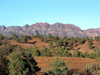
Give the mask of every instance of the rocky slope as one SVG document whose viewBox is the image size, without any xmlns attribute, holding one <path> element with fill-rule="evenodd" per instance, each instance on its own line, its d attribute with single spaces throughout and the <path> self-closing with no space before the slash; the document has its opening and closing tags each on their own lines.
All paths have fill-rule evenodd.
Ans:
<svg viewBox="0 0 100 75">
<path fill-rule="evenodd" d="M 58 35 L 56 36 L 64 37 L 62 36 L 71 37 L 78 37 L 76 36 L 80 37 L 87 36 L 91 37 L 100 36 L 100 28 L 96 29 L 81 30 L 80 28 L 74 25 L 70 24 L 54 23 L 56 24 L 51 25 L 47 23 L 35 23 L 37 24 L 33 24 L 30 26 L 26 24 L 26 25 L 22 27 L 18 26 L 9 26 L 11 27 L 0 26 L 0 34 L 4 35 L 5 36 L 10 36 L 14 33 L 16 33 L 18 35 L 35 35 L 37 33 L 44 35 L 45 34 L 49 34 L 49 33 L 55 36 Z"/>
</svg>

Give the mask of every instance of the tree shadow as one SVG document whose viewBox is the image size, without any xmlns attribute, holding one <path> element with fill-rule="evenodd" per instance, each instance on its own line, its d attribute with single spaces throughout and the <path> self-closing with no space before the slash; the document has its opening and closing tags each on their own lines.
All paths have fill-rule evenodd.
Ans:
<svg viewBox="0 0 100 75">
<path fill-rule="evenodd" d="M 91 43 L 92 45 L 94 44 L 92 43 Z"/>
<path fill-rule="evenodd" d="M 30 44 L 34 44 L 38 41 L 33 41 L 35 42 L 27 42 Z"/>
<path fill-rule="evenodd" d="M 80 48 L 76 49 L 79 50 L 80 50 Z"/>
<path fill-rule="evenodd" d="M 76 69 L 72 69 L 68 71 L 68 75 L 71 75 L 75 73 L 82 75 L 86 75 L 86 73 L 81 71 L 82 70 Z"/>
</svg>

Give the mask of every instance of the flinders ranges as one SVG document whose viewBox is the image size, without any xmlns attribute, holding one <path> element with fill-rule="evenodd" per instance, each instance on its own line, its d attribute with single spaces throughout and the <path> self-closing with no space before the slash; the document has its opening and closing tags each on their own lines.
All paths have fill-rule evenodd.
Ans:
<svg viewBox="0 0 100 75">
<path fill-rule="evenodd" d="M 100 10 L 98 10 L 100 6 L 100 1 L 98 0 L 0 0 L 0 75 L 100 75 Z"/>
</svg>

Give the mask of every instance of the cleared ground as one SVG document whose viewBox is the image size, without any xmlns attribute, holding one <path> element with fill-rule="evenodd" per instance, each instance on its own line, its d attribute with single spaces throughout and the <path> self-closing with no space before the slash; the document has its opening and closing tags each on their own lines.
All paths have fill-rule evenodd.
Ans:
<svg viewBox="0 0 100 75">
<path fill-rule="evenodd" d="M 35 46 L 39 48 L 40 49 L 44 48 L 42 47 L 45 46 L 49 48 L 49 43 L 42 42 L 41 40 L 37 38 L 32 38 L 34 39 L 27 41 L 29 42 L 24 44 L 20 43 L 19 43 L 14 40 L 9 40 L 9 42 L 13 45 L 20 45 L 24 48 L 34 47 Z M 88 43 L 86 41 L 83 45 L 79 45 L 76 47 L 75 47 L 71 50 L 69 51 L 72 53 L 76 50 L 78 50 L 84 53 L 84 52 L 88 51 L 86 52 L 93 53 L 94 51 L 94 50 L 89 48 Z M 100 50 L 100 42 L 96 41 L 93 41 L 92 44 L 93 47 L 98 47 Z M 53 42 L 53 45 L 56 46 L 55 42 Z"/>
<path fill-rule="evenodd" d="M 68 71 L 69 75 L 72 75 L 72 73 L 78 73 L 82 75 L 86 75 L 86 72 L 84 70 L 84 66 L 86 66 L 90 63 L 98 63 L 96 62 L 100 63 L 100 61 L 98 61 L 94 59 L 85 58 L 73 57 L 59 57 L 64 60 L 64 61 L 68 67 Z M 17 43 L 17 42 L 13 40 L 9 40 L 9 42 L 13 45 L 20 45 L 24 48 L 27 48 L 36 46 L 40 49 L 42 49 L 44 45 L 45 46 L 49 48 L 49 43 L 42 42 L 41 40 L 37 38 L 32 38 L 34 39 L 27 41 L 29 42 L 24 44 L 20 43 Z M 37 74 L 39 75 L 43 75 L 43 74 L 46 70 L 50 69 L 49 65 L 51 61 L 53 61 L 55 57 L 34 57 L 38 64 L 38 65 L 41 69 L 41 71 Z M 75 48 L 69 51 L 72 53 L 76 50 L 78 50 L 84 53 L 84 52 L 88 51 L 86 52 L 93 53 L 93 49 L 89 49 L 88 44 L 86 41 L 85 44 L 81 45 L 76 46 L 78 47 L 73 47 Z M 93 47 L 98 47 L 100 50 L 100 43 L 97 41 L 93 41 L 92 44 Z M 56 45 L 53 41 L 53 45 L 56 46 Z"/>
<path fill-rule="evenodd" d="M 73 73 L 78 73 L 82 75 L 86 75 L 86 72 L 84 70 L 84 66 L 86 66 L 91 63 L 98 63 L 96 62 L 100 63 L 100 61 L 93 59 L 86 58 L 72 57 L 60 57 L 58 58 L 63 59 L 66 64 L 68 68 L 68 71 L 69 75 L 71 75 Z M 50 62 L 54 60 L 56 57 L 34 57 L 37 62 L 39 67 L 41 68 L 41 72 L 45 72 L 45 71 L 50 69 L 50 65 L 49 67 Z"/>
</svg>

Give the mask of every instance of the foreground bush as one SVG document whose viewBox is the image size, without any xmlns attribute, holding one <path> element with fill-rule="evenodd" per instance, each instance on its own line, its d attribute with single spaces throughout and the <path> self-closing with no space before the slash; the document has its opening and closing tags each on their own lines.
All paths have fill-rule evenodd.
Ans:
<svg viewBox="0 0 100 75">
<path fill-rule="evenodd" d="M 33 56 L 40 56 L 41 55 L 39 49 L 36 47 L 31 47 L 27 49 L 26 52 L 27 54 L 31 54 Z"/>
<path fill-rule="evenodd" d="M 52 54 L 49 48 L 47 48 L 44 46 L 43 45 L 43 49 L 40 50 L 41 56 L 52 56 Z"/>
<path fill-rule="evenodd" d="M 66 48 L 64 49 L 60 47 L 57 47 L 57 48 L 54 52 L 55 55 L 58 56 L 63 56 L 61 57 L 65 56 L 69 56 L 68 57 L 72 56 L 68 49 Z"/>
<path fill-rule="evenodd" d="M 99 73 L 100 71 L 100 64 L 96 64 L 92 63 L 93 64 L 89 64 L 89 65 L 84 67 L 84 69 L 87 73 L 89 75 L 95 75 Z"/>
<path fill-rule="evenodd" d="M 37 65 L 36 67 L 37 63 L 33 58 L 31 55 L 26 55 L 20 52 L 12 52 L 9 56 L 9 61 L 10 61 L 8 66 L 9 72 L 10 75 L 35 75 L 37 71 L 38 72 L 40 69 Z"/>
<path fill-rule="evenodd" d="M 58 58 L 55 58 L 50 64 L 51 70 L 48 70 L 46 74 L 49 75 L 67 75 L 67 71 L 68 69 L 64 61 Z"/>
</svg>

